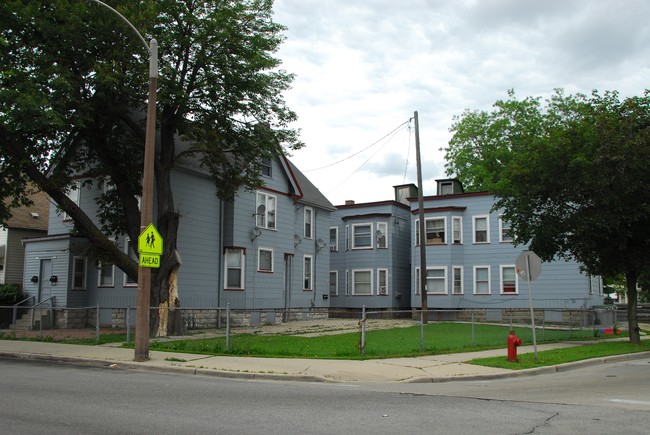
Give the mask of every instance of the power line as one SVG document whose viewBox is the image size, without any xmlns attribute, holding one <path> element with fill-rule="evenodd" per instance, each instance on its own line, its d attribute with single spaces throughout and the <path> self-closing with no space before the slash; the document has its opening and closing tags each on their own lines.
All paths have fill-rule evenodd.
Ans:
<svg viewBox="0 0 650 435">
<path fill-rule="evenodd" d="M 354 157 L 371 148 L 376 145 L 389 136 L 393 134 L 406 124 L 410 123 L 410 119 L 401 124 L 385 135 L 370 145 L 353 154 L 333 163 L 320 167 L 302 171 L 303 173 L 316 171 L 328 168 L 346 161 Z"/>
</svg>

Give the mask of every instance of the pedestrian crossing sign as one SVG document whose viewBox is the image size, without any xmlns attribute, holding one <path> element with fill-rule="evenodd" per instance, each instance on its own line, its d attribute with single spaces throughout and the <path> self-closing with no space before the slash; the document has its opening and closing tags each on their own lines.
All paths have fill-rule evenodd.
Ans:
<svg viewBox="0 0 650 435">
<path fill-rule="evenodd" d="M 163 249 L 163 239 L 153 224 L 151 222 L 145 229 L 138 238 L 138 250 L 140 254 L 147 254 L 162 255 Z"/>
</svg>

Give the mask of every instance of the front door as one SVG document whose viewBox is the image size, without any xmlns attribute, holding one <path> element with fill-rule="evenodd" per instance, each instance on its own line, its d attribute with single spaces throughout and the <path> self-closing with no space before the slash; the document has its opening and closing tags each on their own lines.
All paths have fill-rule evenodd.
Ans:
<svg viewBox="0 0 650 435">
<path fill-rule="evenodd" d="M 52 259 L 41 259 L 40 262 L 39 285 L 38 288 L 38 302 L 51 297 L 51 285 L 50 278 L 52 275 Z"/>
</svg>

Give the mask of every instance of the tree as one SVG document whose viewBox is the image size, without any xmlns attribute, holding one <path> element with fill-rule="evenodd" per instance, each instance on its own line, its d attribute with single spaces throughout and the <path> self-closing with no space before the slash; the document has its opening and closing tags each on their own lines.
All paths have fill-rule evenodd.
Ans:
<svg viewBox="0 0 650 435">
<path fill-rule="evenodd" d="M 5 219 L 11 207 L 25 202 L 28 179 L 51 197 L 75 221 L 75 231 L 88 239 L 96 256 L 108 259 L 132 278 L 137 279 L 138 265 L 116 246 L 111 237 L 124 234 L 136 241 L 140 231 L 138 200 L 141 190 L 148 61 L 142 42 L 116 15 L 92 2 L 61 0 L 44 1 L 8 0 L 0 4 L 0 170 L 0 197 L 13 199 L 8 208 L 0 208 L 0 219 Z M 177 234 L 180 217 L 175 207 L 170 173 L 180 158 L 197 158 L 214 179 L 217 196 L 230 201 L 240 186 L 252 188 L 261 184 L 261 159 L 303 146 L 291 124 L 297 117 L 286 105 L 281 94 L 289 88 L 293 76 L 280 69 L 280 61 L 273 56 L 282 42 L 284 27 L 272 21 L 272 0 L 114 0 L 110 5 L 123 14 L 147 39 L 156 38 L 160 48 L 160 70 L 157 113 L 158 141 L 155 160 L 156 225 L 165 242 L 160 269 L 153 272 L 151 301 L 154 306 L 177 305 L 174 280 L 180 264 L 177 248 Z M 99 226 L 65 195 L 78 178 L 86 180 L 110 179 L 114 187 L 102 195 Z M 152 330 L 171 335 L 179 330 L 158 331 L 158 318 L 152 319 Z M 170 328 L 180 322 L 169 321 Z"/>
<path fill-rule="evenodd" d="M 516 100 L 512 92 L 508 101 L 498 101 L 493 112 L 466 112 L 455 120 L 452 130 L 454 136 L 446 150 L 448 174 L 455 174 L 474 188 L 493 191 L 497 199 L 493 208 L 502 210 L 505 218 L 509 220 L 517 243 L 530 243 L 530 248 L 544 259 L 550 261 L 555 257 L 574 258 L 591 274 L 610 276 L 623 273 L 626 279 L 630 341 L 639 344 L 640 337 L 636 313 L 638 279 L 650 263 L 650 165 L 650 93 L 621 100 L 616 92 L 568 95 L 559 90 L 543 106 L 539 99 Z"/>
</svg>

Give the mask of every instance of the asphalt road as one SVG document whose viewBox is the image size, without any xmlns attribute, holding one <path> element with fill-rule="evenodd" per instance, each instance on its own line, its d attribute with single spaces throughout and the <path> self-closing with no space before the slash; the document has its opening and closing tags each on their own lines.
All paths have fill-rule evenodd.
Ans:
<svg viewBox="0 0 650 435">
<path fill-rule="evenodd" d="M 480 382 L 453 382 L 430 384 L 342 384 L 232 380 L 213 377 L 140 371 L 106 367 L 102 368 L 0 358 L 0 432 L 16 434 L 81 434 L 150 433 L 163 434 L 208 433 L 231 434 L 331 434 L 437 433 L 452 434 L 561 434 L 587 432 L 591 434 L 609 433 L 650 434 L 650 360 L 640 360 L 586 368 L 564 373 Z"/>
</svg>

